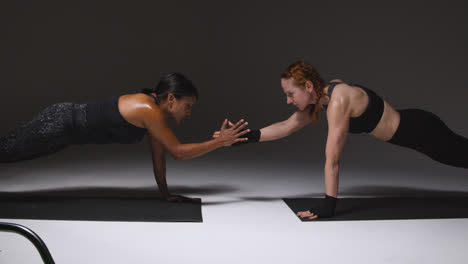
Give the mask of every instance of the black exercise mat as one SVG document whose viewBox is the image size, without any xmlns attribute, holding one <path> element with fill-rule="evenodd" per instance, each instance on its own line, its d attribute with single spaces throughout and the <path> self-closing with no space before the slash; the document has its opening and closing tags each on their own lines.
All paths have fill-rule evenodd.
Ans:
<svg viewBox="0 0 468 264">
<path fill-rule="evenodd" d="M 0 218 L 15 219 L 67 220 L 97 221 L 162 222 L 202 222 L 201 205 L 201 201 L 190 203 L 181 203 L 169 202 L 160 198 L 83 198 L 46 197 L 8 198 L 2 197 L 0 200 Z"/>
<path fill-rule="evenodd" d="M 297 217 L 303 221 L 336 221 L 359 220 L 383 220 L 406 219 L 437 219 L 460 218 L 468 218 L 468 197 L 465 196 L 461 197 L 396 197 L 374 198 L 338 198 L 335 216 L 330 218 L 318 218 L 314 220 L 302 219 Z M 283 200 L 295 214 L 300 211 L 306 211 L 310 208 L 320 203 L 323 199 L 319 198 L 284 198 Z"/>
</svg>

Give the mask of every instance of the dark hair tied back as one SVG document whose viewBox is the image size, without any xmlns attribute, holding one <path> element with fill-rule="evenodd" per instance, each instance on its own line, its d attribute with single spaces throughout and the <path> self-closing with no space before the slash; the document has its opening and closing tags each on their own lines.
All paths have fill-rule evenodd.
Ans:
<svg viewBox="0 0 468 264">
<path fill-rule="evenodd" d="M 195 96 L 196 99 L 198 99 L 198 92 L 197 90 L 190 80 L 187 79 L 184 75 L 180 73 L 174 72 L 175 73 L 170 73 L 162 77 L 156 87 L 152 89 L 148 88 L 144 88 L 141 92 L 146 94 L 155 93 L 159 100 L 165 100 L 170 93 L 171 93 L 178 99 L 185 96 Z"/>
</svg>

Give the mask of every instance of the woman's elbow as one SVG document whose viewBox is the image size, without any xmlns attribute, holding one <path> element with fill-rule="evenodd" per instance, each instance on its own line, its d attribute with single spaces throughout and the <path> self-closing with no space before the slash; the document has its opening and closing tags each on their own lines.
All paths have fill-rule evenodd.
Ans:
<svg viewBox="0 0 468 264">
<path fill-rule="evenodd" d="M 175 160 L 180 161 L 186 160 L 190 158 L 184 153 L 176 153 L 172 155 Z"/>
<path fill-rule="evenodd" d="M 170 150 L 169 151 L 169 152 L 174 159 L 178 161 L 184 160 L 188 159 L 188 158 L 184 150 L 179 147 L 177 147 Z"/>
<path fill-rule="evenodd" d="M 175 160 L 179 161 L 186 160 L 186 158 L 182 155 L 172 155 Z"/>
<path fill-rule="evenodd" d="M 326 167 L 337 168 L 339 168 L 340 162 L 338 157 L 327 157 L 326 160 Z"/>
</svg>

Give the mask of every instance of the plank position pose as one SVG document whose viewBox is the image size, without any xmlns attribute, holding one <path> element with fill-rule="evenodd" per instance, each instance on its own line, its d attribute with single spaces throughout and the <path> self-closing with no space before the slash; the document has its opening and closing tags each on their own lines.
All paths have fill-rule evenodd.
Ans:
<svg viewBox="0 0 468 264">
<path fill-rule="evenodd" d="M 288 136 L 309 124 L 317 122 L 320 111 L 325 107 L 328 124 L 328 135 L 326 144 L 325 183 L 326 192 L 325 199 L 321 205 L 296 214 L 301 218 L 314 219 L 318 217 L 329 217 L 334 215 L 338 192 L 339 168 L 339 162 L 348 133 L 367 133 L 374 137 L 389 143 L 416 150 L 443 164 L 463 168 L 468 168 L 468 139 L 453 132 L 446 125 L 436 114 L 418 109 L 412 109 L 396 110 L 372 90 L 357 84 L 348 84 L 336 78 L 328 83 L 323 80 L 315 68 L 310 64 L 304 61 L 299 61 L 289 66 L 281 75 L 281 85 L 286 96 L 288 104 L 294 104 L 299 110 L 286 120 L 272 124 L 259 130 L 253 130 L 245 136 L 250 140 L 233 145 L 274 140 Z M 215 132 L 213 138 L 221 136 L 220 132 Z"/>
<path fill-rule="evenodd" d="M 143 136 L 148 132 L 152 158 L 154 175 L 162 196 L 169 201 L 188 201 L 192 199 L 179 195 L 173 195 L 169 192 L 166 181 L 166 171 L 165 150 L 177 160 L 186 160 L 205 154 L 223 146 L 229 146 L 234 143 L 247 140 L 241 136 L 250 131 L 244 129 L 248 123 L 242 120 L 229 128 L 226 127 L 227 119 L 223 122 L 218 138 L 201 143 L 181 144 L 168 126 L 167 119 L 172 119 L 178 124 L 185 118 L 190 116 L 192 107 L 198 98 L 198 91 L 189 80 L 180 73 L 171 73 L 162 77 L 155 89 L 143 89 L 141 93 L 126 94 L 84 104 L 77 104 L 64 102 L 51 105 L 42 110 L 35 118 L 26 124 L 9 132 L 6 136 L 0 137 L 0 164 L 32 159 L 55 153 L 71 145 L 120 143 L 125 144 L 136 143 L 142 140 Z"/>
</svg>

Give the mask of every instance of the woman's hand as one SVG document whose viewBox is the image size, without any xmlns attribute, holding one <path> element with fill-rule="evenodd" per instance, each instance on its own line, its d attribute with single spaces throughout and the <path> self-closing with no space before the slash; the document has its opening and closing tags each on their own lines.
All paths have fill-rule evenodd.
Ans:
<svg viewBox="0 0 468 264">
<path fill-rule="evenodd" d="M 325 194 L 325 199 L 324 199 L 319 203 L 321 204 L 316 205 L 308 210 L 309 211 L 302 211 L 297 213 L 297 215 L 301 218 L 306 218 L 310 220 L 313 220 L 319 217 L 332 217 L 335 215 L 335 211 L 337 200 L 337 198 L 332 196 L 326 195 Z"/>
<path fill-rule="evenodd" d="M 306 218 L 310 220 L 314 220 L 314 219 L 318 218 L 318 216 L 308 210 L 309 211 L 302 211 L 297 213 L 297 217 L 298 216 L 302 218 Z"/>
<path fill-rule="evenodd" d="M 243 130 L 248 124 L 248 122 L 246 122 L 242 119 L 235 124 L 231 123 L 231 122 L 226 119 L 223 123 L 221 127 L 220 131 L 216 131 L 213 135 L 213 138 L 217 139 L 221 141 L 223 146 L 230 146 L 235 143 L 248 140 L 248 138 L 238 138 L 241 136 L 246 134 L 251 131 L 248 129 Z M 225 127 L 228 123 L 229 122 L 229 124 L 230 128 Z"/>
<path fill-rule="evenodd" d="M 168 201 L 173 202 L 199 202 L 202 200 L 199 198 L 191 198 L 180 195 L 168 195 L 164 198 Z"/>
<path fill-rule="evenodd" d="M 214 138 L 218 138 L 220 134 L 220 131 L 216 131 L 214 132 L 212 137 Z M 234 125 L 231 121 L 228 121 L 228 125 L 231 127 L 235 126 Z"/>
<path fill-rule="evenodd" d="M 216 131 L 214 132 L 212 137 L 214 138 L 218 138 L 220 134 L 220 131 Z M 235 125 L 230 121 L 228 119 L 228 124 L 230 127 L 231 128 Z"/>
</svg>

